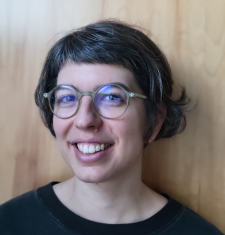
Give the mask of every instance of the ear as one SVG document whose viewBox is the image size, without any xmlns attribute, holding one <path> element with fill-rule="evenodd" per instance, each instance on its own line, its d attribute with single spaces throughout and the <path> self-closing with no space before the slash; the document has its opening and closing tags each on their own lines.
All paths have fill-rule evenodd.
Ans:
<svg viewBox="0 0 225 235">
<path fill-rule="evenodd" d="M 149 139 L 149 143 L 151 143 L 155 139 L 159 132 L 160 131 L 165 119 L 167 111 L 166 108 L 167 107 L 161 106 L 159 108 L 159 114 L 157 116 L 156 124 L 154 128 L 153 133 Z"/>
</svg>

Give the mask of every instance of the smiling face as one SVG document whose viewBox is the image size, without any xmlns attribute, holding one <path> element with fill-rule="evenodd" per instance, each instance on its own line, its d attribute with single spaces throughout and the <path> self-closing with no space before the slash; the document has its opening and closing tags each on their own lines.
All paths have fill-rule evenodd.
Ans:
<svg viewBox="0 0 225 235">
<path fill-rule="evenodd" d="M 53 118 L 53 124 L 56 137 L 61 154 L 67 163 L 72 169 L 77 177 L 84 182 L 93 182 L 98 183 L 112 180 L 123 174 L 129 174 L 136 170 L 140 171 L 143 146 L 143 140 L 145 129 L 145 111 L 142 99 L 136 98 L 130 99 L 128 108 L 124 114 L 118 118 L 114 119 L 107 119 L 100 116 L 95 110 L 91 96 L 83 96 L 80 101 L 80 106 L 78 112 L 73 116 L 67 119 L 61 119 L 55 116 Z M 102 64 L 81 64 L 67 63 L 60 71 L 58 75 L 57 84 L 68 84 L 73 86 L 80 91 L 89 91 L 93 92 L 95 88 L 107 83 L 123 83 L 131 92 L 141 93 L 140 89 L 136 83 L 131 72 L 121 66 L 108 65 Z"/>
</svg>

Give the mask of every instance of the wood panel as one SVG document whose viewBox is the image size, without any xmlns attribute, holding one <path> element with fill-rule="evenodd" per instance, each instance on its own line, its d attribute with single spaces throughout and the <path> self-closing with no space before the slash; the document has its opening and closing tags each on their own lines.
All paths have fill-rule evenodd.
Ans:
<svg viewBox="0 0 225 235">
<path fill-rule="evenodd" d="M 0 103 L 1 110 L 0 121 L 0 203 L 52 181 L 62 181 L 70 177 L 72 173 L 61 158 L 54 139 L 41 122 L 33 96 L 44 59 L 48 50 L 55 41 L 70 30 L 101 19 L 115 18 L 136 24 L 146 29 L 145 31 L 162 49 L 166 54 L 170 62 L 176 83 L 186 86 L 188 94 L 197 105 L 187 115 L 188 126 L 185 132 L 172 138 L 155 142 L 145 150 L 143 169 L 143 180 L 154 189 L 167 193 L 199 213 L 225 232 L 225 130 L 225 92 L 225 1 L 221 0 L 118 0 L 111 1 L 107 0 L 41 0 L 37 1 L 25 0 L 1 0 L 0 5 Z M 174 90 L 178 90 L 177 84 Z"/>
</svg>

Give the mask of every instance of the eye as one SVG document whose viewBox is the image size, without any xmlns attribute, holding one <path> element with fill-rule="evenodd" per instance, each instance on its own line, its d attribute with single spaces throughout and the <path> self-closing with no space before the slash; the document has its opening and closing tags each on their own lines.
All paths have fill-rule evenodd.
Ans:
<svg viewBox="0 0 225 235">
<path fill-rule="evenodd" d="M 99 97 L 96 97 L 98 101 L 99 102 L 106 105 L 120 105 L 125 102 L 125 98 L 120 96 L 119 94 L 115 94 L 111 93 L 107 94 L 106 93 L 102 93 L 97 96 Z"/>
<path fill-rule="evenodd" d="M 61 104 L 66 104 L 77 101 L 77 97 L 73 95 L 64 95 L 56 99 L 56 103 L 60 105 Z"/>
<path fill-rule="evenodd" d="M 122 105 L 126 104 L 126 100 L 125 98 L 120 96 L 121 95 L 111 93 L 105 94 L 107 93 L 99 93 L 95 98 L 95 103 L 96 107 L 101 107 L 99 106 L 106 107 L 115 107 L 124 106 Z"/>
<path fill-rule="evenodd" d="M 105 100 L 110 101 L 122 101 L 123 100 L 122 97 L 118 96 L 120 95 L 112 94 L 107 94 L 109 95 L 104 95 L 106 96 L 102 98 Z"/>
</svg>

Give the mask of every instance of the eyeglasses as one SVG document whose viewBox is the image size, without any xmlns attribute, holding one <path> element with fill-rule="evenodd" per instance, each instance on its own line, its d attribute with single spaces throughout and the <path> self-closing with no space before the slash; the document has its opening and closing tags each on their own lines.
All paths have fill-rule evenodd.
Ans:
<svg viewBox="0 0 225 235">
<path fill-rule="evenodd" d="M 49 92 L 43 94 L 43 98 L 48 98 L 50 108 L 54 115 L 62 119 L 69 118 L 76 114 L 78 110 L 80 105 L 80 101 L 81 97 L 87 95 L 92 97 L 93 102 L 95 109 L 99 115 L 105 118 L 112 119 L 117 118 L 124 114 L 128 107 L 129 103 L 129 99 L 135 97 L 146 99 L 147 97 L 143 95 L 132 92 L 129 92 L 119 85 L 117 84 L 112 83 L 108 84 L 105 84 L 99 87 L 96 91 L 92 92 L 78 92 L 72 85 L 62 84 L 58 85 Z"/>
</svg>

